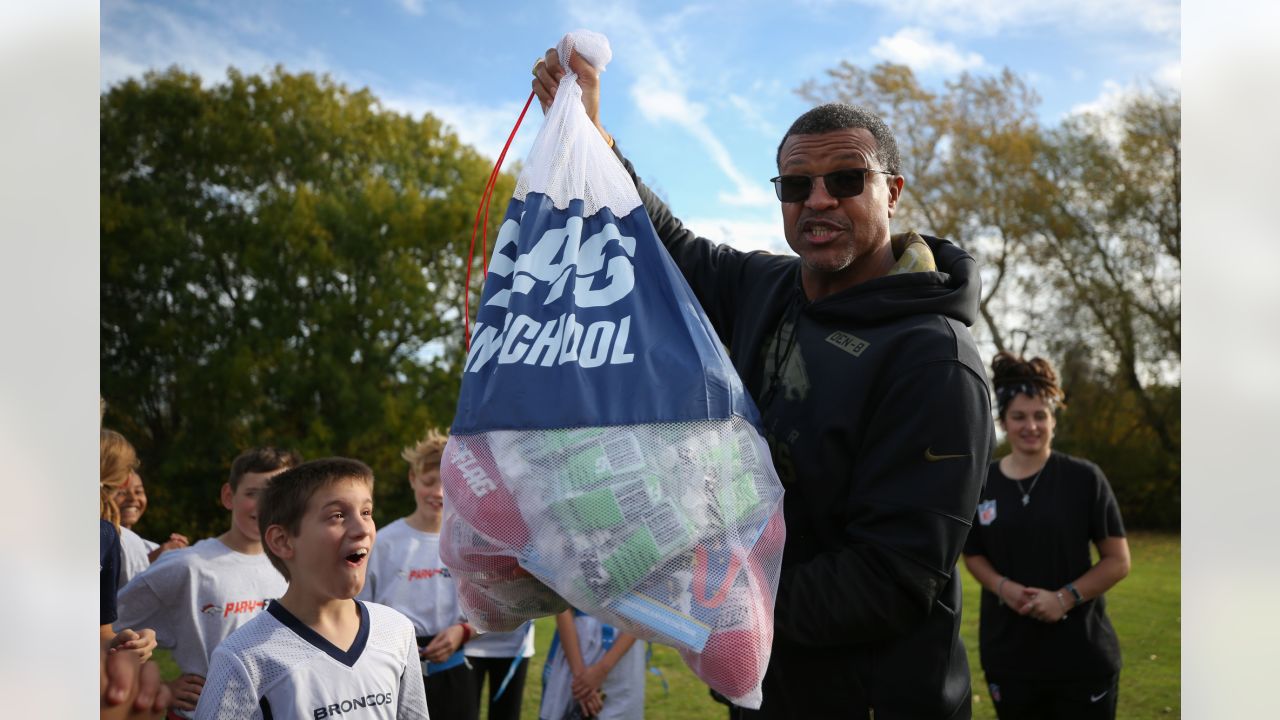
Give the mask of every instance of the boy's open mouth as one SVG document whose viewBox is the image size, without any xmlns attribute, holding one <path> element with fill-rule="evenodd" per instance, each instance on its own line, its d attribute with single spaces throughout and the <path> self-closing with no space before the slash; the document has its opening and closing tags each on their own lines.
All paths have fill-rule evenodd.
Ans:
<svg viewBox="0 0 1280 720">
<path fill-rule="evenodd" d="M 346 556 L 345 560 L 353 565 L 359 565 L 367 557 L 369 552 L 367 549 L 362 548 Z"/>
</svg>

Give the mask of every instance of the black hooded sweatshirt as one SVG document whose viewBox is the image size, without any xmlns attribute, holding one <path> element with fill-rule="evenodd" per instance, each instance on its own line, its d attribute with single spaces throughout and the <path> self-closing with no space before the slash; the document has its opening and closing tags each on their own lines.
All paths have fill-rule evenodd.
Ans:
<svg viewBox="0 0 1280 720">
<path fill-rule="evenodd" d="M 810 303 L 801 287 L 799 257 L 740 251 L 693 235 L 638 178 L 632 165 L 619 153 L 663 242 L 700 301 L 762 415 L 763 430 L 784 488 L 786 540 L 776 606 L 773 651 L 765 679 L 761 718 L 849 718 L 969 718 L 971 696 L 969 666 L 959 634 L 961 593 L 956 563 L 971 524 L 993 446 L 994 434 L 986 373 L 968 328 L 978 315 L 979 279 L 974 259 L 948 241 L 922 236 L 895 236 L 895 252 L 911 239 L 926 242 L 938 271 L 889 274 Z"/>
</svg>

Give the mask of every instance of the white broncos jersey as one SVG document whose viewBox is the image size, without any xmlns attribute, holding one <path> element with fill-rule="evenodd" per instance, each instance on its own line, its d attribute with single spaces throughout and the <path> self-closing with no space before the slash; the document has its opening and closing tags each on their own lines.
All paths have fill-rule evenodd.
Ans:
<svg viewBox="0 0 1280 720">
<path fill-rule="evenodd" d="M 412 623 L 397 611 L 379 604 L 355 601 L 360 611 L 360 628 L 350 649 L 342 651 L 276 603 L 228 637 L 212 654 L 209 673 L 196 709 L 196 720 L 284 719 L 303 718 L 310 720 L 420 720 L 428 718 L 425 692 Z"/>
</svg>

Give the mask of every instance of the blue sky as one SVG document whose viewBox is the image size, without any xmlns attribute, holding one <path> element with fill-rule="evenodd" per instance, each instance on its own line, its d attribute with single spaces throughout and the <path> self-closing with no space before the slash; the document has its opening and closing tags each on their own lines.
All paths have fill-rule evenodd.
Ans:
<svg viewBox="0 0 1280 720">
<path fill-rule="evenodd" d="M 608 35 L 615 55 L 603 77 L 602 120 L 648 183 L 659 190 L 691 228 L 709 237 L 744 247 L 786 251 L 770 184 L 777 141 L 792 119 L 808 107 L 793 90 L 844 60 L 865 66 L 886 60 L 910 65 L 926 84 L 937 85 L 961 72 L 994 73 L 1006 66 L 1027 79 L 1042 97 L 1041 118 L 1051 124 L 1071 113 L 1104 106 L 1144 82 L 1181 87 L 1180 5 L 1174 0 L 775 0 L 702 3 L 558 0 L 538 4 L 431 0 L 302 1 L 294 0 L 151 2 L 143 0 L 104 0 L 101 5 L 101 87 L 174 63 L 212 82 L 225 77 L 226 66 L 259 73 L 280 62 L 290 71 L 324 71 L 351 87 L 369 87 L 389 108 L 418 115 L 428 111 L 446 120 L 464 141 L 495 158 L 529 91 L 529 66 L 567 31 L 585 27 Z M 508 157 L 523 157 L 542 119 L 534 108 Z"/>
</svg>

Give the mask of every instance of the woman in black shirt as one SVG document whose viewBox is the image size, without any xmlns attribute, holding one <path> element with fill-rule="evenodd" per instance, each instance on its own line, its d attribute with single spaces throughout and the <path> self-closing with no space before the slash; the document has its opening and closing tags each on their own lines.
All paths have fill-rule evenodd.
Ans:
<svg viewBox="0 0 1280 720">
<path fill-rule="evenodd" d="M 1115 718 L 1121 660 L 1118 641 L 1105 610 L 1104 593 L 1129 573 L 1130 555 L 1119 510 L 1106 478 L 1096 464 L 1051 450 L 1056 415 L 1063 396 L 1051 365 L 1040 357 L 1027 361 L 1003 351 L 992 362 L 1000 423 L 1006 432 L 1012 452 L 991 465 L 974 524 L 964 548 L 965 565 L 983 587 L 980 617 L 980 659 L 999 719 L 1032 718 Z M 1092 564 L 1089 543 L 1097 547 L 1101 560 Z"/>
</svg>

